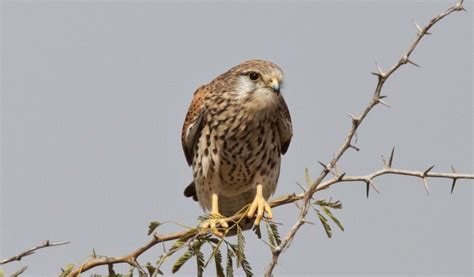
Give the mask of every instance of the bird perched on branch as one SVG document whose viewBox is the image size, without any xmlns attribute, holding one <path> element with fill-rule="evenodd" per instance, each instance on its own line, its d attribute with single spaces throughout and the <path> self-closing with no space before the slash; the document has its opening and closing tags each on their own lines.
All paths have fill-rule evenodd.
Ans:
<svg viewBox="0 0 474 277">
<path fill-rule="evenodd" d="M 283 78 L 283 71 L 272 62 L 260 60 L 250 60 L 237 65 L 219 76 L 209 83 L 198 88 L 194 94 L 182 130 L 182 145 L 188 163 L 193 169 L 193 182 L 185 189 L 184 195 L 198 201 L 203 209 L 211 212 L 211 218 L 201 224 L 203 228 L 210 228 L 213 233 L 220 236 L 224 235 L 217 228 L 229 228 L 224 217 L 233 215 L 244 207 L 250 204 L 247 214 L 249 218 L 255 217 L 254 224 L 259 225 L 265 211 L 268 218 L 272 219 L 272 212 L 266 200 L 275 192 L 280 170 L 281 155 L 286 153 L 292 136 L 292 125 L 289 111 L 280 91 Z"/>
</svg>

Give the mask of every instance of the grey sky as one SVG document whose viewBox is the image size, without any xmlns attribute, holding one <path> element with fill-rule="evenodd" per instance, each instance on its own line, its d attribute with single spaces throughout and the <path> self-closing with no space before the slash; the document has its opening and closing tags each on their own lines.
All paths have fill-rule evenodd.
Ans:
<svg viewBox="0 0 474 277">
<path fill-rule="evenodd" d="M 68 263 L 80 263 L 95 249 L 98 254 L 119 256 L 147 242 L 146 229 L 151 220 L 170 220 L 193 226 L 202 212 L 197 204 L 181 195 L 191 178 L 179 140 L 182 123 L 193 92 L 197 87 L 244 60 L 255 58 L 268 59 L 278 64 L 286 73 L 283 92 L 291 112 L 294 126 L 294 139 L 284 160 L 276 196 L 300 191 L 295 182 L 304 182 L 303 172 L 306 166 L 314 176 L 321 170 L 316 160 L 328 161 L 341 144 L 350 124 L 347 113 L 359 113 L 370 98 L 377 80 L 369 73 L 375 69 L 375 59 L 384 69 L 392 65 L 416 35 L 412 17 L 422 24 L 455 1 L 390 2 L 360 1 L 274 2 L 235 2 L 230 4 L 214 3 L 131 1 L 114 2 L 2 1 L 2 156 L 0 257 L 5 258 L 44 240 L 72 240 L 70 245 L 43 251 L 4 268 L 8 273 L 28 264 L 28 276 L 52 276 Z M 347 230 L 343 233 L 337 230 L 329 240 L 319 224 L 304 226 L 290 248 L 283 256 L 275 272 L 276 276 L 325 274 L 357 275 L 380 274 L 411 275 L 434 274 L 471 276 L 473 272 L 473 182 L 461 181 L 451 196 L 448 181 L 430 180 L 431 196 L 427 197 L 420 180 L 395 176 L 376 180 L 383 193 L 366 198 L 364 184 L 340 184 L 317 196 L 342 200 L 345 209 L 337 213 Z M 381 168 L 381 154 L 387 155 L 393 146 L 397 147 L 394 164 L 400 168 L 423 170 L 434 164 L 437 171 L 449 171 L 452 163 L 459 172 L 473 172 L 472 31 L 472 2 L 467 2 L 468 13 L 455 14 L 442 21 L 419 46 L 412 57 L 422 68 L 407 66 L 395 74 L 383 89 L 392 108 L 377 107 L 365 122 L 358 135 L 359 152 L 349 151 L 338 166 L 350 174 L 364 174 Z M 270 259 L 270 250 L 251 233 L 247 235 L 248 259 L 259 276 Z M 275 220 L 285 224 L 279 229 L 283 235 L 294 221 L 298 209 L 293 204 L 273 210 Z M 156 247 L 140 260 L 155 262 L 163 249 Z M 181 274 L 195 274 L 194 259 L 182 268 Z M 180 229 L 171 225 L 159 229 L 164 232 Z M 168 273 L 175 256 L 165 266 Z M 310 213 L 309 220 L 317 222 L 316 217 Z"/>
</svg>

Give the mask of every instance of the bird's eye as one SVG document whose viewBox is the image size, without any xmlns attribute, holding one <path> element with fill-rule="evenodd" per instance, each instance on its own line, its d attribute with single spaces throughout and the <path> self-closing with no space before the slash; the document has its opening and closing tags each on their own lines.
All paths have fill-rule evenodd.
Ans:
<svg viewBox="0 0 474 277">
<path fill-rule="evenodd" d="M 248 75 L 250 79 L 254 81 L 258 79 L 259 78 L 259 74 L 255 72 L 249 72 Z"/>
</svg>

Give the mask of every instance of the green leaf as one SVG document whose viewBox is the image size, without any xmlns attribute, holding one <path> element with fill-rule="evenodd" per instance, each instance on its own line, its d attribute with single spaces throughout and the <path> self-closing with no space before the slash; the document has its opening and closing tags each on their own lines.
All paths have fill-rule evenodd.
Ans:
<svg viewBox="0 0 474 277">
<path fill-rule="evenodd" d="M 204 240 L 210 244 L 213 250 L 210 255 L 204 266 L 204 267 L 208 267 L 207 266 L 212 259 L 213 257 L 214 259 L 217 253 L 215 252 L 219 251 L 219 249 L 220 245 L 224 242 L 224 238 L 217 239 L 213 237 L 205 237 Z"/>
<path fill-rule="evenodd" d="M 280 245 L 281 243 L 281 238 L 277 228 L 277 225 L 272 222 L 268 222 L 270 228 L 276 243 L 276 245 Z"/>
<path fill-rule="evenodd" d="M 227 259 L 226 272 L 226 276 L 229 277 L 233 277 L 233 260 L 234 254 L 231 248 L 227 244 Z"/>
<path fill-rule="evenodd" d="M 307 184 L 309 185 L 307 186 L 311 186 L 313 182 L 312 181 L 308 168 L 305 168 L 304 176 Z"/>
<path fill-rule="evenodd" d="M 314 204 L 318 205 L 322 207 L 328 207 L 334 209 L 342 209 L 342 203 L 339 201 L 332 202 L 331 200 L 327 200 L 321 199 L 322 200 L 317 200 Z"/>
<path fill-rule="evenodd" d="M 175 263 L 172 268 L 172 273 L 174 273 L 178 272 L 181 267 L 191 258 L 196 255 L 197 260 L 198 276 L 202 276 L 203 271 L 205 266 L 204 263 L 204 256 L 202 252 L 200 250 L 201 247 L 205 241 L 203 240 L 197 240 L 191 244 L 185 252 Z"/>
<path fill-rule="evenodd" d="M 323 206 L 324 207 L 321 207 L 325 214 L 329 216 L 332 220 L 341 230 L 342 231 L 344 231 L 344 228 L 341 222 L 332 214 L 330 210 Z"/>
<path fill-rule="evenodd" d="M 195 253 L 190 247 L 175 263 L 172 268 L 172 273 L 174 273 L 178 272 L 181 267 L 192 257 L 193 257 Z"/>
<path fill-rule="evenodd" d="M 242 268 L 244 271 L 246 276 L 249 277 L 253 276 L 252 269 L 249 262 L 248 263 L 247 258 L 243 252 L 242 254 L 242 259 L 241 264 L 242 262 Z"/>
<path fill-rule="evenodd" d="M 4 277 L 4 273 L 3 269 L 0 269 L 0 277 Z"/>
<path fill-rule="evenodd" d="M 332 236 L 331 228 L 327 221 L 327 220 L 318 210 L 317 212 L 318 216 L 323 226 L 328 237 L 331 238 Z"/>
<path fill-rule="evenodd" d="M 150 264 L 152 263 L 148 262 L 145 266 L 148 271 L 149 275 L 152 276 L 157 268 Z M 163 274 L 161 271 L 160 274 Z"/>
<path fill-rule="evenodd" d="M 198 231 L 195 229 L 193 229 L 179 239 L 174 243 L 166 254 L 167 255 L 163 255 L 157 260 L 156 265 L 157 263 L 157 268 L 155 272 L 157 272 L 151 276 L 156 276 L 156 273 L 157 273 L 163 275 L 163 274 L 160 270 L 161 265 L 163 264 L 166 259 L 184 246 L 188 240 L 190 240 Z"/>
<path fill-rule="evenodd" d="M 197 275 L 198 277 L 202 277 L 203 275 L 204 270 L 205 266 L 205 261 L 203 253 L 200 250 L 201 247 L 203 243 L 203 241 L 197 243 L 192 247 L 193 249 L 195 257 L 196 255 L 197 269 Z"/>
<path fill-rule="evenodd" d="M 198 220 L 201 222 L 202 222 L 211 218 L 212 218 L 212 216 L 208 214 L 206 214 L 198 216 Z"/>
<path fill-rule="evenodd" d="M 154 221 L 150 222 L 150 223 L 148 227 L 148 235 L 151 235 L 155 230 L 155 229 L 161 225 L 161 223 L 157 221 Z"/>
<path fill-rule="evenodd" d="M 262 238 L 260 225 L 254 225 L 253 230 L 257 237 L 260 239 Z"/>
<path fill-rule="evenodd" d="M 272 249 L 277 246 L 276 243 L 275 237 L 267 221 L 266 225 L 267 235 L 269 240 L 270 246 L 271 244 Z"/>
<path fill-rule="evenodd" d="M 225 276 L 224 271 L 222 264 L 222 255 L 220 250 L 217 246 L 213 248 L 214 258 L 215 263 L 216 267 L 216 275 L 219 277 L 223 277 Z"/>
<path fill-rule="evenodd" d="M 236 251 L 237 263 L 237 267 L 239 267 L 242 265 L 242 261 L 244 257 L 245 241 L 245 239 L 239 226 L 237 226 L 237 247 Z"/>
<path fill-rule="evenodd" d="M 242 257 L 241 264 L 244 271 L 247 277 L 249 277 L 253 276 L 252 269 L 249 263 L 246 258 L 245 254 L 243 253 L 242 252 Z"/>
<path fill-rule="evenodd" d="M 236 249 L 234 249 L 237 259 L 237 267 L 242 266 L 243 271 L 245 272 L 246 276 L 253 276 L 252 269 L 249 263 L 246 258 L 245 253 L 245 239 L 241 229 L 238 225 L 237 227 L 237 244 Z"/>
<path fill-rule="evenodd" d="M 169 250 L 170 255 L 174 254 L 175 252 L 185 245 L 186 242 L 194 236 L 197 232 L 197 231 L 195 232 L 191 232 L 183 236 L 174 243 Z"/>
</svg>

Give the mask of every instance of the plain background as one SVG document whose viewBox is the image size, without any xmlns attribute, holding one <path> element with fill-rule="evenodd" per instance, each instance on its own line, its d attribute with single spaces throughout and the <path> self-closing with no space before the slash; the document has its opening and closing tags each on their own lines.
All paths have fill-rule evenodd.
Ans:
<svg viewBox="0 0 474 277">
<path fill-rule="evenodd" d="M 341 144 L 350 124 L 347 112 L 357 114 L 365 107 L 372 94 L 377 79 L 369 73 L 375 70 L 375 59 L 384 68 L 392 66 L 416 35 L 412 18 L 423 24 L 456 1 L 393 1 L 236 2 L 224 4 L 216 2 L 92 1 L 3 1 L 2 6 L 2 156 L 0 257 L 5 258 L 46 240 L 71 240 L 71 245 L 47 249 L 3 268 L 10 273 L 27 264 L 29 276 L 54 276 L 69 263 L 80 264 L 95 250 L 100 255 L 122 255 L 147 242 L 147 225 L 151 220 L 172 221 L 194 226 L 202 212 L 197 204 L 182 196 L 182 191 L 192 178 L 180 145 L 181 126 L 194 90 L 236 64 L 251 58 L 267 59 L 279 64 L 286 74 L 283 92 L 291 111 L 294 127 L 294 139 L 283 161 L 277 196 L 301 191 L 295 182 L 304 183 L 304 167 L 316 177 L 320 170 L 317 160 L 328 161 Z M 431 196 L 426 195 L 421 180 L 399 176 L 389 176 L 375 180 L 382 192 L 365 198 L 365 184 L 351 183 L 339 184 L 316 196 L 342 201 L 344 208 L 336 213 L 346 228 L 345 233 L 335 229 L 332 240 L 327 238 L 315 215 L 310 213 L 307 219 L 317 224 L 303 227 L 275 270 L 276 276 L 327 274 L 351 275 L 456 275 L 471 276 L 473 272 L 473 181 L 460 181 L 452 196 L 448 180 L 430 180 Z M 423 170 L 435 163 L 435 171 L 449 171 L 452 163 L 459 172 L 473 172 L 472 31 L 472 1 L 465 4 L 469 12 L 451 15 L 432 29 L 433 35 L 425 38 L 413 54 L 413 60 L 422 67 L 404 66 L 387 83 L 383 91 L 392 108 L 376 107 L 358 131 L 358 153 L 350 149 L 340 163 L 340 170 L 352 174 L 364 174 L 382 168 L 381 155 L 388 156 L 392 147 L 396 146 L 394 166 L 406 169 Z M 258 277 L 271 259 L 266 245 L 247 233 L 247 255 Z M 297 209 L 293 204 L 274 209 L 275 220 L 285 224 L 279 230 L 284 235 L 296 218 Z M 163 248 L 158 245 L 139 261 L 155 263 Z M 195 261 L 191 260 L 179 274 L 195 274 Z M 163 233 L 181 229 L 171 224 L 158 229 Z M 176 256 L 167 262 L 164 269 L 168 274 Z M 92 272 L 105 273 L 103 267 Z"/>
</svg>

